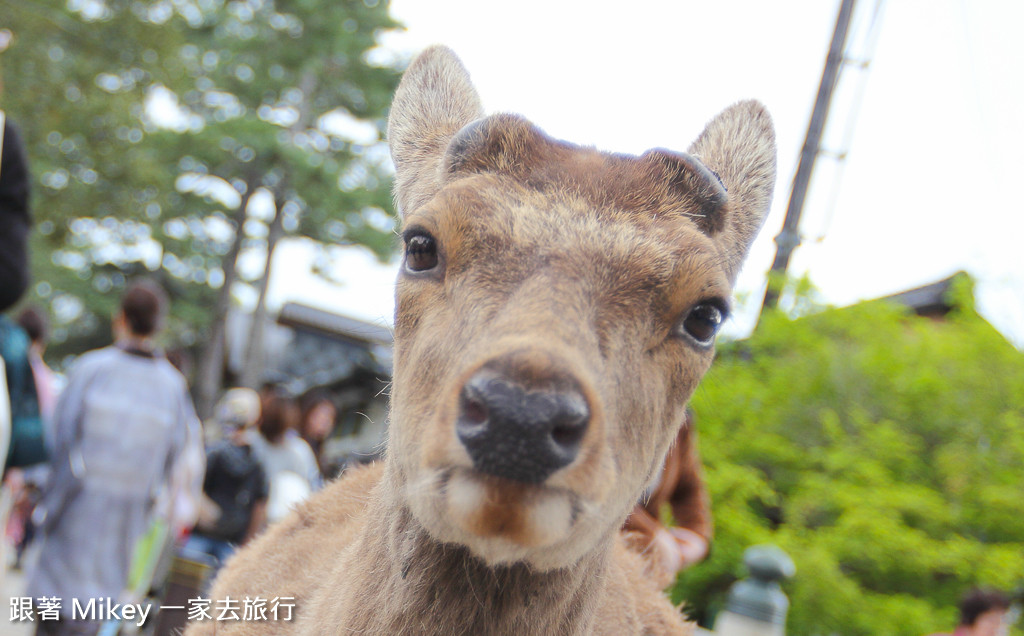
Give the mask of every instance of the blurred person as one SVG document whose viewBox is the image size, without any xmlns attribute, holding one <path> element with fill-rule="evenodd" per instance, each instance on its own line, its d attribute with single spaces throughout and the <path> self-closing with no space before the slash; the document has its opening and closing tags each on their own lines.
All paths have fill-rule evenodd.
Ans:
<svg viewBox="0 0 1024 636">
<path fill-rule="evenodd" d="M 0 462 L 4 462 L 0 467 L 0 475 L 2 475 L 6 466 L 6 455 L 9 442 L 11 423 L 10 401 L 7 388 L 6 367 L 1 353 L 0 355 Z M 4 504 L 0 503 L 0 510 L 1 512 Z M 0 499 L 2 499 L 2 494 L 0 494 Z"/>
<path fill-rule="evenodd" d="M 16 319 L 17 324 L 23 329 L 29 338 L 30 342 L 28 357 L 37 390 L 40 410 L 45 422 L 49 422 L 52 418 L 53 411 L 60 388 L 60 381 L 58 376 L 45 362 L 43 357 L 48 343 L 48 323 L 46 317 L 38 308 L 30 306 L 24 308 L 18 315 Z"/>
<path fill-rule="evenodd" d="M 0 490 L 0 531 L 6 530 L 6 522 L 11 506 L 21 489 L 22 477 L 20 473 L 9 474 L 8 467 L 29 465 L 46 459 L 42 443 L 42 427 L 35 387 L 26 372 L 27 335 L 6 317 L 0 315 L 0 433 L 0 475 L 4 478 Z M 6 311 L 19 300 L 27 288 L 29 279 L 28 236 L 31 221 L 29 204 L 30 180 L 27 157 L 19 129 L 4 111 L 0 109 L 0 312 Z M 6 536 L 0 538 L 0 565 L 6 565 Z M 12 459 L 12 452 L 18 455 Z"/>
<path fill-rule="evenodd" d="M 951 634 L 935 634 L 931 636 L 1006 636 L 1009 632 L 1010 622 L 1008 618 L 1011 606 L 1011 600 L 1009 596 L 997 590 L 987 589 L 973 589 L 965 594 L 959 605 L 960 618 L 958 626 Z"/>
<path fill-rule="evenodd" d="M 0 357 L 5 365 L 6 385 L 9 401 L 11 424 L 8 440 L 9 444 L 5 456 L 5 473 L 14 468 L 22 468 L 46 461 L 48 456 L 43 422 L 31 360 L 31 342 L 25 330 L 6 316 L 0 315 Z"/>
<path fill-rule="evenodd" d="M 206 456 L 204 442 L 204 429 L 197 419 L 192 421 L 187 428 L 186 443 L 171 472 L 172 477 L 170 485 L 158 503 L 160 514 L 168 521 L 169 533 L 168 540 L 165 546 L 167 559 L 171 557 L 175 543 L 190 531 L 199 517 L 202 500 L 202 488 L 206 467 Z M 187 351 L 180 349 L 173 349 L 164 352 L 165 359 L 187 380 L 190 363 Z M 169 566 L 169 560 L 162 564 Z"/>
<path fill-rule="evenodd" d="M 250 433 L 260 417 L 260 401 L 257 392 L 246 388 L 234 388 L 225 393 L 215 409 L 215 420 L 222 428 L 224 437 L 207 449 L 202 511 L 196 526 L 186 541 L 182 551 L 186 555 L 198 553 L 211 557 L 214 572 L 219 568 L 234 551 L 254 536 L 264 524 L 269 487 L 263 467 L 255 455 L 250 442 Z"/>
<path fill-rule="evenodd" d="M 57 401 L 54 413 L 55 442 L 51 476 L 33 520 L 38 524 L 38 561 L 29 571 L 24 594 L 33 598 L 56 597 L 69 609 L 77 598 L 80 604 L 108 597 L 123 601 L 136 546 L 157 522 L 155 503 L 171 482 L 171 472 L 186 445 L 189 427 L 199 425 L 184 379 L 158 350 L 155 339 L 166 311 L 167 300 L 162 288 L 151 282 L 139 281 L 128 286 L 113 322 L 115 344 L 83 354 L 69 370 L 67 385 Z M 60 621 L 38 621 L 37 634 L 96 634 L 100 621 L 72 619 L 70 612 L 62 612 Z"/>
<path fill-rule="evenodd" d="M 27 357 L 35 385 L 42 425 L 42 432 L 47 454 L 51 453 L 53 440 L 52 415 L 57 393 L 59 389 L 57 375 L 44 363 L 43 356 L 47 343 L 47 322 L 42 313 L 34 307 L 27 307 L 18 314 L 16 321 L 30 339 Z M 49 462 L 41 462 L 24 469 L 21 479 L 10 480 L 9 484 L 12 488 L 13 505 L 6 526 L 6 537 L 16 548 L 15 568 L 20 567 L 24 552 L 34 533 L 34 527 L 30 520 L 32 511 L 38 500 L 42 487 L 49 475 Z M 13 486 L 20 483 L 19 490 Z"/>
<path fill-rule="evenodd" d="M 270 371 L 267 378 L 261 383 L 258 389 L 258 393 L 261 403 L 277 395 L 282 395 L 286 394 L 284 387 L 287 378 L 282 374 L 274 371 Z"/>
<path fill-rule="evenodd" d="M 327 465 L 323 453 L 325 441 L 335 429 L 337 413 L 337 407 L 326 393 L 321 391 L 312 391 L 305 396 L 301 402 L 302 407 L 298 432 L 301 438 L 307 442 L 315 456 L 321 475 L 328 476 L 332 471 Z"/>
<path fill-rule="evenodd" d="M 309 445 L 296 432 L 300 413 L 296 402 L 280 388 L 263 388 L 262 392 L 261 413 L 256 429 L 248 432 L 247 437 L 255 455 L 263 467 L 269 486 L 267 509 L 267 521 L 271 523 L 283 518 L 292 507 L 303 500 L 322 485 L 322 481 L 316 459 Z"/>
<path fill-rule="evenodd" d="M 0 459 L 3 463 L 3 482 L 0 495 L 0 563 L 8 563 L 8 546 L 14 546 L 20 554 L 25 537 L 25 514 L 31 505 L 30 496 L 33 484 L 45 476 L 45 472 L 35 472 L 48 458 L 46 434 L 31 362 L 31 341 L 24 329 L 5 315 L 0 315 L 0 362 L 3 366 L 5 379 L 3 395 L 6 415 L 1 423 Z M 24 469 L 31 469 L 27 479 Z"/>
<path fill-rule="evenodd" d="M 708 555 L 712 533 L 712 526 L 709 497 L 701 475 L 700 461 L 697 451 L 695 426 L 693 412 L 687 408 L 686 419 L 666 457 L 662 470 L 627 519 L 622 529 L 628 545 L 646 557 L 648 564 L 648 574 L 661 588 L 670 585 L 679 572 L 705 559 Z M 666 506 L 671 513 L 672 525 L 666 525 L 663 521 Z"/>
<path fill-rule="evenodd" d="M 0 313 L 14 305 L 24 293 L 28 285 L 29 277 L 27 248 L 28 236 L 31 221 L 29 204 L 30 182 L 26 153 L 19 129 L 0 109 Z"/>
<path fill-rule="evenodd" d="M 19 300 L 27 288 L 29 279 L 28 248 L 28 235 L 31 222 L 29 202 L 30 178 L 25 148 L 19 129 L 4 111 L 0 109 L 0 312 L 6 311 Z M 0 360 L 4 365 L 7 414 L 0 422 L 0 459 L 5 470 L 11 446 L 12 426 L 17 427 L 19 420 L 37 415 L 38 405 L 34 385 L 25 375 L 24 357 L 29 342 L 23 331 L 5 316 L 0 316 Z"/>
</svg>

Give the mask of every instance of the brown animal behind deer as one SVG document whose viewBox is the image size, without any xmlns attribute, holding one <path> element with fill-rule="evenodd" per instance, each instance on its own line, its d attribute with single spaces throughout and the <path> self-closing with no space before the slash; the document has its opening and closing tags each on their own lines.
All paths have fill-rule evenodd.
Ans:
<svg viewBox="0 0 1024 636">
<path fill-rule="evenodd" d="M 396 199 L 403 221 L 405 257 L 398 280 L 390 434 L 385 461 L 336 481 L 232 559 L 215 584 L 212 598 L 296 597 L 292 621 L 195 621 L 187 634 L 658 634 L 690 632 L 682 615 L 642 573 L 640 558 L 624 548 L 617 530 L 655 474 L 685 417 L 685 405 L 712 359 L 715 334 L 729 310 L 731 286 L 769 205 L 775 174 L 774 134 L 768 114 L 755 101 L 736 104 L 713 120 L 686 154 L 654 149 L 639 157 L 609 154 L 553 140 L 518 115 L 485 116 L 464 67 L 448 49 L 435 46 L 411 64 L 395 96 L 389 123 L 389 140 L 396 167 Z"/>
</svg>

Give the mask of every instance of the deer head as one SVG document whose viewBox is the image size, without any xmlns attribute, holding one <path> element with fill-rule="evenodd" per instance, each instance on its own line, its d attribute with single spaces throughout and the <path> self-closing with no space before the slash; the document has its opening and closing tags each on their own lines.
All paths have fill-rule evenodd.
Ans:
<svg viewBox="0 0 1024 636">
<path fill-rule="evenodd" d="M 463 545 L 490 565 L 524 561 L 540 571 L 570 566 L 611 538 L 657 470 L 685 415 L 685 405 L 713 359 L 715 334 L 729 312 L 732 283 L 769 207 L 775 173 L 774 133 L 768 113 L 757 102 L 741 102 L 715 117 L 686 154 L 657 149 L 637 157 L 605 153 L 552 139 L 522 117 L 504 114 L 486 117 L 464 67 L 449 49 L 434 47 L 417 57 L 404 76 L 392 106 L 388 134 L 396 169 L 395 198 L 402 217 L 405 255 L 398 281 L 395 326 L 395 370 L 387 474 L 394 493 L 435 540 Z"/>
</svg>

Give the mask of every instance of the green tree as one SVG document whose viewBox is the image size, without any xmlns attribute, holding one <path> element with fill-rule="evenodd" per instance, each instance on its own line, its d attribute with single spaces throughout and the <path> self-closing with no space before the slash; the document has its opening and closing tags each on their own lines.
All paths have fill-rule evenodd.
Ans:
<svg viewBox="0 0 1024 636">
<path fill-rule="evenodd" d="M 961 594 L 975 584 L 1014 590 L 1024 579 L 1024 463 L 1024 356 L 973 311 L 969 279 L 962 278 L 954 291 L 954 312 L 941 322 L 920 318 L 900 307 L 878 302 L 825 311 L 797 320 L 769 314 L 749 340 L 725 345 L 694 399 L 717 532 L 711 560 L 681 575 L 673 594 L 687 600 L 705 622 L 722 603 L 728 587 L 742 574 L 742 551 L 751 544 L 774 543 L 786 550 L 797 564 L 797 575 L 786 587 L 792 601 L 787 634 L 918 635 L 950 628 L 956 621 L 955 606 Z"/>
<path fill-rule="evenodd" d="M 9 42 L 0 59 L 7 87 L 2 104 L 25 130 L 36 183 L 37 231 L 33 239 L 37 299 L 53 306 L 59 324 L 81 338 L 69 343 L 77 351 L 105 337 L 105 321 L 127 276 L 152 271 L 172 289 L 179 337 L 186 343 L 206 342 L 206 374 L 198 387 L 207 402 L 218 389 L 223 321 L 238 284 L 260 285 L 264 270 L 241 281 L 236 272 L 237 256 L 251 250 L 269 257 L 282 236 L 305 236 L 321 242 L 365 244 L 383 257 L 393 246 L 387 151 L 381 141 L 386 107 L 399 77 L 394 62 L 377 45 L 381 31 L 399 26 L 389 18 L 386 1 L 208 0 L 0 0 Z"/>
<path fill-rule="evenodd" d="M 240 198 L 233 225 L 253 228 L 248 237 L 265 256 L 247 370 L 258 371 L 266 288 L 274 247 L 283 236 L 297 233 L 323 242 L 361 242 L 384 256 L 393 246 L 387 151 L 381 140 L 385 124 L 385 113 L 399 76 L 396 70 L 375 60 L 383 56 L 376 43 L 381 30 L 395 27 L 387 12 L 387 3 L 368 0 L 321 2 L 247 0 L 222 3 L 209 2 L 187 18 L 193 33 L 179 54 L 190 86 L 172 94 L 180 131 L 166 131 L 161 138 L 169 148 L 174 146 L 182 172 L 178 187 L 203 196 L 223 190 Z M 223 332 L 238 255 L 245 247 L 245 232 L 236 232 L 222 271 L 224 283 L 215 306 L 214 321 L 199 369 L 200 411 L 208 409 L 217 392 L 223 361 Z M 266 214 L 261 218 L 250 205 L 257 193 L 266 195 Z M 260 379 L 255 372 L 240 380 L 252 386 Z"/>
<path fill-rule="evenodd" d="M 121 8 L 100 3 L 0 0 L 2 39 L 0 66 L 4 80 L 2 107 L 20 125 L 26 139 L 34 179 L 32 197 L 36 224 L 32 239 L 34 300 L 51 306 L 57 320 L 57 354 L 71 353 L 107 340 L 109 317 L 116 301 L 110 293 L 123 285 L 127 275 L 160 269 L 162 255 L 157 239 L 159 212 L 181 202 L 159 150 L 146 139 L 143 104 L 148 84 L 169 79 L 173 71 L 159 62 L 181 43 L 181 33 Z M 177 316 L 188 316 L 189 310 L 176 301 Z M 146 46 L 124 46 L 128 42 L 145 42 Z"/>
</svg>

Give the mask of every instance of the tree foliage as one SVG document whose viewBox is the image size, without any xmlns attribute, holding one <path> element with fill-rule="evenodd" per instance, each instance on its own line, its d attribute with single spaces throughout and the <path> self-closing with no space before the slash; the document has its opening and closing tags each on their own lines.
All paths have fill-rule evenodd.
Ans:
<svg viewBox="0 0 1024 636">
<path fill-rule="evenodd" d="M 393 245 L 387 156 L 381 141 L 387 104 L 399 74 L 376 44 L 381 31 L 394 28 L 386 0 L 0 0 L 1 34 L 7 44 L 0 57 L 5 88 L 0 104 L 24 130 L 34 178 L 33 200 L 37 228 L 33 236 L 34 302 L 50 306 L 56 319 L 57 355 L 77 352 L 107 340 L 109 317 L 125 279 L 142 272 L 157 276 L 171 289 L 176 337 L 183 345 L 207 341 L 219 288 L 257 283 L 263 268 L 234 275 L 237 257 L 268 252 L 275 237 L 304 236 L 323 242 L 365 244 L 384 257 Z"/>
<path fill-rule="evenodd" d="M 1013 590 L 1024 580 L 1024 366 L 1024 356 L 973 311 L 969 279 L 963 278 L 954 290 L 954 311 L 942 322 L 921 318 L 898 306 L 876 301 L 792 320 L 778 314 L 767 316 L 750 339 L 726 345 L 693 400 L 718 534 L 710 561 L 683 574 L 674 590 L 706 622 L 722 604 L 729 585 L 742 575 L 742 550 L 753 544 L 776 543 L 794 558 L 798 573 L 786 586 L 791 602 L 787 634 L 915 635 L 950 629 L 956 624 L 956 604 L 964 590 L 977 585 Z"/>
</svg>

